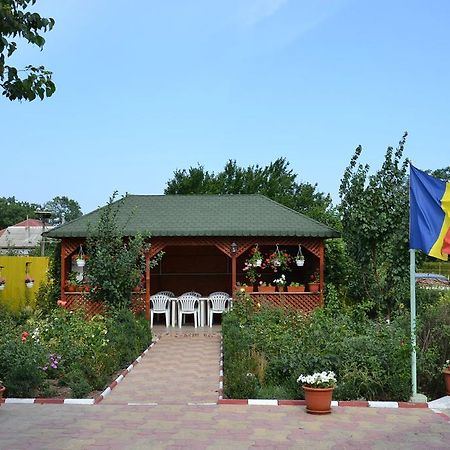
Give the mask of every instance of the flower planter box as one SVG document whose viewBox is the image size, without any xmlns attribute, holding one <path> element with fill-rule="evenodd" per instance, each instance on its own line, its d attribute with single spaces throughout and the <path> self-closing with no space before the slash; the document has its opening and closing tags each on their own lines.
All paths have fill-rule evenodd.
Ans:
<svg viewBox="0 0 450 450">
<path fill-rule="evenodd" d="M 309 282 L 308 287 L 309 292 L 315 293 L 319 292 L 320 286 L 320 284 L 318 283 L 310 283 Z"/>
<path fill-rule="evenodd" d="M 258 292 L 265 292 L 263 293 L 275 292 L 275 286 L 259 286 L 258 288 Z"/>
<path fill-rule="evenodd" d="M 244 290 L 246 293 L 253 292 L 254 290 L 253 286 L 244 286 Z"/>
<path fill-rule="evenodd" d="M 305 286 L 297 286 L 299 287 L 288 286 L 287 289 L 288 292 L 305 292 Z"/>
</svg>

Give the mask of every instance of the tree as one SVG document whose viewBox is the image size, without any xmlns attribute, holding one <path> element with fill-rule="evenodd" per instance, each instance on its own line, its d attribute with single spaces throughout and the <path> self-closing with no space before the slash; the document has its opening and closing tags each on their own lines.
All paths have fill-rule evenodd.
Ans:
<svg viewBox="0 0 450 450">
<path fill-rule="evenodd" d="M 34 203 L 22 202 L 17 201 L 14 196 L 12 197 L 0 197 L 0 229 L 7 228 L 5 227 L 11 226 L 24 220 L 28 217 L 33 219 L 35 216 L 35 211 L 39 209 L 39 205 Z"/>
<path fill-rule="evenodd" d="M 51 18 L 44 18 L 35 12 L 25 11 L 31 6 L 35 4 L 36 0 L 0 0 L 0 86 L 3 90 L 2 94 L 12 101 L 25 99 L 32 102 L 38 96 L 41 100 L 45 97 L 49 97 L 54 93 L 56 88 L 52 80 L 52 72 L 46 70 L 44 66 L 35 67 L 29 64 L 23 69 L 19 70 L 15 67 L 6 64 L 6 59 L 12 56 L 17 48 L 16 41 L 10 40 L 17 37 L 25 39 L 29 43 L 37 46 L 42 50 L 46 41 L 40 33 L 49 31 L 53 28 L 55 21 Z M 26 76 L 20 76 L 21 71 Z"/>
<path fill-rule="evenodd" d="M 285 158 L 279 158 L 272 163 L 264 167 L 253 165 L 246 168 L 239 167 L 235 161 L 229 160 L 222 171 L 217 174 L 210 173 L 201 166 L 175 171 L 172 179 L 168 181 L 164 194 L 262 194 L 282 204 L 331 226 L 338 226 L 339 222 L 337 212 L 333 207 L 330 195 L 322 193 L 317 191 L 317 184 L 303 183 L 297 183 L 295 173 L 289 168 L 289 164 Z"/>
<path fill-rule="evenodd" d="M 403 301 L 407 295 L 409 276 L 408 230 L 409 210 L 407 160 L 402 160 L 407 133 L 405 133 L 396 150 L 391 147 L 387 149 L 382 167 L 374 175 L 368 175 L 369 165 L 356 164 L 362 152 L 362 147 L 358 146 L 342 179 L 339 192 L 341 200 L 340 210 L 342 215 L 343 235 L 352 267 L 348 293 L 355 301 L 370 300 L 377 303 L 379 311 L 388 315 L 396 303 Z"/>
<path fill-rule="evenodd" d="M 61 224 L 67 221 L 73 220 L 81 216 L 82 214 L 80 206 L 78 202 L 65 196 L 57 196 L 43 205 L 43 209 L 53 212 L 50 221 L 51 224 Z"/>
<path fill-rule="evenodd" d="M 131 304 L 132 289 L 138 286 L 145 268 L 145 261 L 143 253 L 145 241 L 151 236 L 125 236 L 123 231 L 117 224 L 117 216 L 122 205 L 121 201 L 114 202 L 117 193 L 114 193 L 105 207 L 101 209 L 100 218 L 95 228 L 89 230 L 89 234 L 87 238 L 87 249 L 89 257 L 86 263 L 87 281 L 92 287 L 89 293 L 89 298 L 94 301 L 106 302 L 110 306 L 117 308 L 128 308 Z M 160 253 L 150 261 L 150 267 L 155 267 L 163 256 L 163 252 Z"/>
</svg>

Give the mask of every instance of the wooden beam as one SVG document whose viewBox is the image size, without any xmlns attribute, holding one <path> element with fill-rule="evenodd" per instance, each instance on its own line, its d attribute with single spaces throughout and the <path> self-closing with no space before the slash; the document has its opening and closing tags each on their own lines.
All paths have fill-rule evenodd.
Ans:
<svg viewBox="0 0 450 450">
<path fill-rule="evenodd" d="M 60 291 L 61 295 L 60 299 L 63 301 L 66 301 L 65 295 L 66 275 L 66 265 L 65 260 L 66 262 L 65 249 L 65 240 L 62 240 L 61 245 L 61 280 Z"/>
<path fill-rule="evenodd" d="M 146 289 L 145 296 L 146 316 L 146 320 L 149 321 L 150 319 L 150 253 L 148 250 L 145 254 L 145 279 Z"/>
<path fill-rule="evenodd" d="M 320 244 L 320 283 L 319 281 L 320 296 L 321 302 L 323 305 L 324 301 L 323 291 L 324 287 L 324 257 L 325 251 L 324 253 L 325 246 L 325 242 L 323 239 Z"/>
<path fill-rule="evenodd" d="M 231 258 L 232 258 L 232 280 L 231 292 L 232 296 L 233 296 L 236 289 L 237 276 L 236 269 L 236 261 L 237 257 L 234 253 Z"/>
</svg>

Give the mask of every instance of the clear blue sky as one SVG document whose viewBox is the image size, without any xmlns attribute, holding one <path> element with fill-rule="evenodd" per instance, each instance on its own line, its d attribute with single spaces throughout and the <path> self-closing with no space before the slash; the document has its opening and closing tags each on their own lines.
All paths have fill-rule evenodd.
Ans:
<svg viewBox="0 0 450 450">
<path fill-rule="evenodd" d="M 378 169 L 388 146 L 397 144 L 405 129 L 410 133 L 405 154 L 421 169 L 436 169 L 450 165 L 450 146 L 447 134 L 450 117 L 450 1 L 388 0 L 371 1 L 351 0 L 167 0 L 163 1 L 71 0 L 38 0 L 34 9 L 57 20 L 54 30 L 46 35 L 47 42 L 43 52 L 21 45 L 13 62 L 19 64 L 43 64 L 53 72 L 57 90 L 52 98 L 30 103 L 13 103 L 0 97 L 0 118 L 1 196 L 15 196 L 19 200 L 41 203 L 61 194 L 77 200 L 85 213 L 105 203 L 114 190 L 139 194 L 160 194 L 176 169 L 203 164 L 207 170 L 219 171 L 228 159 L 236 159 L 239 165 L 266 164 L 283 155 L 302 181 L 317 182 L 319 190 L 331 193 L 336 201 L 341 176 L 358 144 L 364 146 L 363 161 Z"/>
</svg>

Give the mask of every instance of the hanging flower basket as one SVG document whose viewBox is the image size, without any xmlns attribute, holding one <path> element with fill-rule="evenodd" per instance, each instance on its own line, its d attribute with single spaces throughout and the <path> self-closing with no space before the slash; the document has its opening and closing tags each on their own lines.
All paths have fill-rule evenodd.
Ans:
<svg viewBox="0 0 450 450">
<path fill-rule="evenodd" d="M 32 288 L 34 285 L 34 279 L 30 278 L 32 277 L 27 277 L 25 280 L 25 284 L 27 288 Z"/>
<path fill-rule="evenodd" d="M 5 278 L 4 278 L 0 276 L 0 290 L 3 290 L 4 289 L 6 285 L 6 281 Z"/>
<path fill-rule="evenodd" d="M 297 254 L 295 258 L 295 262 L 298 267 L 300 267 L 304 266 L 305 259 L 302 253 L 301 249 L 301 245 L 299 245 L 298 253 Z"/>
<path fill-rule="evenodd" d="M 83 250 L 82 245 L 80 245 L 80 249 L 77 257 L 76 262 L 77 267 L 84 267 L 85 265 L 85 256 Z"/>
</svg>

